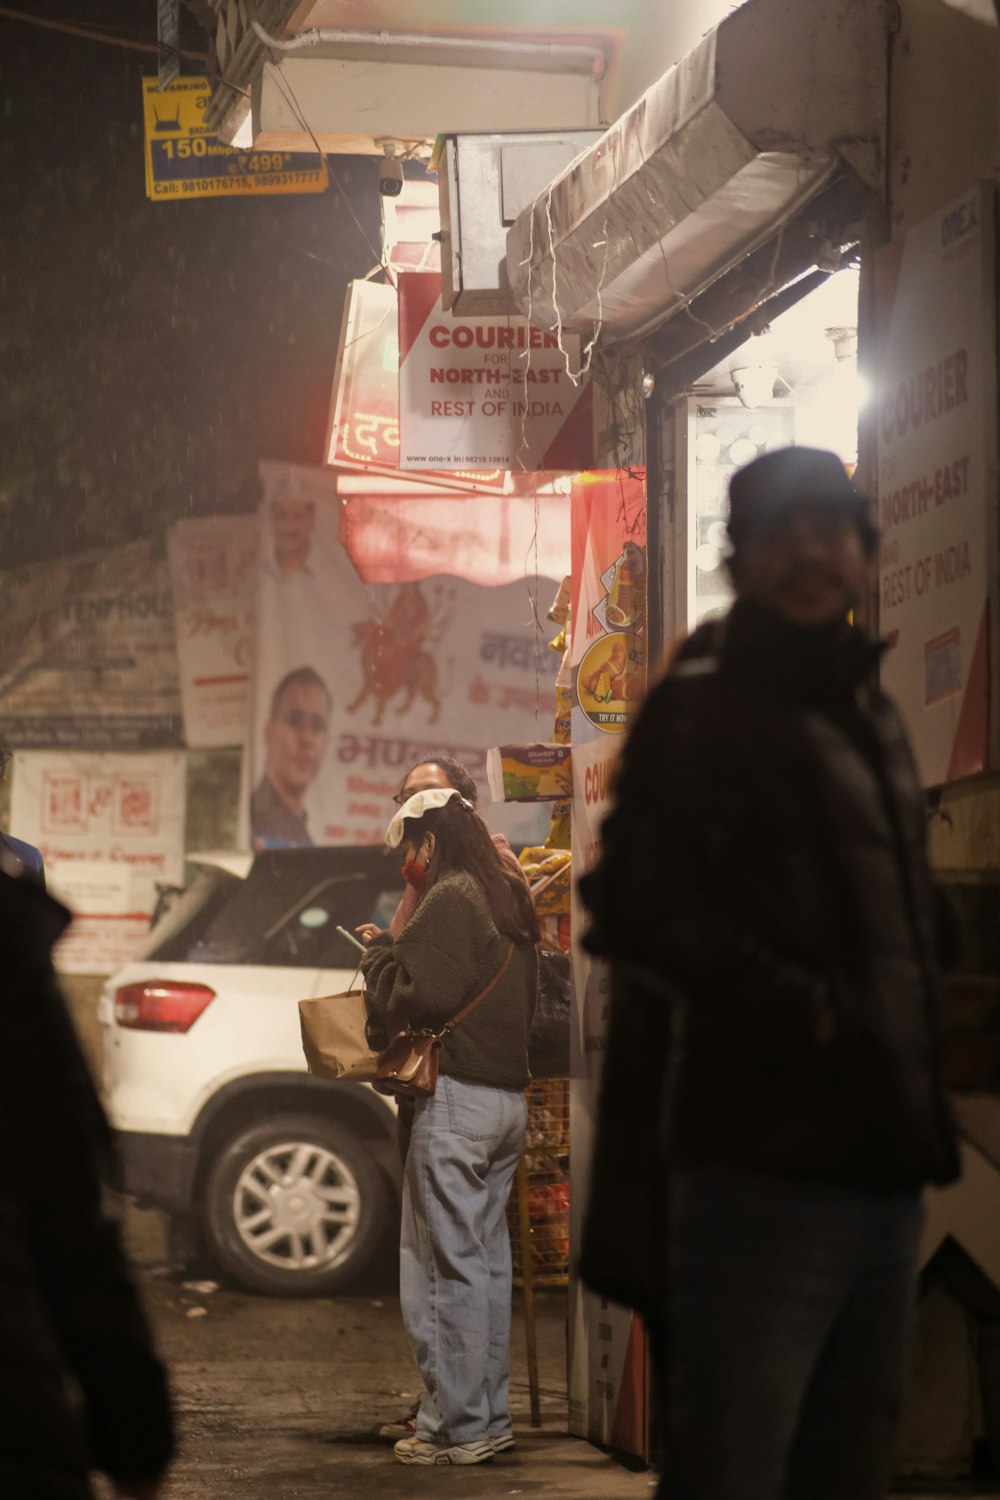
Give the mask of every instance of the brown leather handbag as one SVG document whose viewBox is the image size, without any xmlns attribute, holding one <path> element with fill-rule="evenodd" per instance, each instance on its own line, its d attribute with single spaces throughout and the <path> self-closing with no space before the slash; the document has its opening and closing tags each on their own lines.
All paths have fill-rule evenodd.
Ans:
<svg viewBox="0 0 1000 1500">
<path fill-rule="evenodd" d="M 427 1028 L 418 1031 L 408 1028 L 400 1032 L 379 1055 L 376 1063 L 373 1087 L 382 1094 L 417 1099 L 430 1097 L 434 1094 L 438 1077 L 440 1052 L 447 1034 L 462 1020 L 491 992 L 506 971 L 514 950 L 512 941 L 500 968 L 491 981 L 437 1032 Z"/>
</svg>

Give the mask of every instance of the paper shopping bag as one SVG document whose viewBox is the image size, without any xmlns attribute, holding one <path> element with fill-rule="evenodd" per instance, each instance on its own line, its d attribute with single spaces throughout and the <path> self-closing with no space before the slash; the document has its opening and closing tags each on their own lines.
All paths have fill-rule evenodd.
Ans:
<svg viewBox="0 0 1000 1500">
<path fill-rule="evenodd" d="M 325 1079 L 369 1082 L 374 1078 L 378 1055 L 370 1046 L 365 1035 L 367 1015 L 363 990 L 351 989 L 337 994 L 306 999 L 298 1001 L 303 1047 L 309 1073 Z"/>
</svg>

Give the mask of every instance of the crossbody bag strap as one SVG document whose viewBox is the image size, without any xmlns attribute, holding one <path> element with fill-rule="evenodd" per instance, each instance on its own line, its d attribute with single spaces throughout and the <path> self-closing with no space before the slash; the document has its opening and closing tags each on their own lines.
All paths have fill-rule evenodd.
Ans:
<svg viewBox="0 0 1000 1500">
<path fill-rule="evenodd" d="M 455 1025 L 462 1020 L 491 992 L 501 979 L 509 964 L 514 951 L 515 943 L 511 941 L 508 950 L 498 971 L 483 989 L 446 1023 L 442 1029 L 437 1035 L 442 1038 L 450 1032 Z"/>
</svg>

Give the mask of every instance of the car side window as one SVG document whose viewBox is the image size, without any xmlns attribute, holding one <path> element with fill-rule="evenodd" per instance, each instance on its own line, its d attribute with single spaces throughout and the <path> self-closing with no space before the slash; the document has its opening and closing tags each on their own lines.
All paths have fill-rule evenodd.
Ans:
<svg viewBox="0 0 1000 1500">
<path fill-rule="evenodd" d="M 381 889 L 367 878 L 332 879 L 307 893 L 265 936 L 257 962 L 280 966 L 355 969 L 361 952 L 351 940 L 358 925 L 371 921 L 386 928 L 399 900 L 399 892 Z M 337 930 L 342 927 L 350 937 Z"/>
<path fill-rule="evenodd" d="M 347 920 L 338 920 L 340 925 L 353 935 L 355 928 L 363 923 L 372 923 L 383 929 L 387 929 L 401 897 L 400 889 L 382 890 L 370 884 L 364 891 L 352 891 Z M 327 943 L 318 962 L 321 968 L 356 968 L 360 954 L 333 927 L 328 932 Z M 355 903 L 356 896 L 362 898 Z"/>
<path fill-rule="evenodd" d="M 402 888 L 392 888 L 378 892 L 372 904 L 370 914 L 362 920 L 371 922 L 384 930 L 388 928 L 403 895 Z"/>
</svg>

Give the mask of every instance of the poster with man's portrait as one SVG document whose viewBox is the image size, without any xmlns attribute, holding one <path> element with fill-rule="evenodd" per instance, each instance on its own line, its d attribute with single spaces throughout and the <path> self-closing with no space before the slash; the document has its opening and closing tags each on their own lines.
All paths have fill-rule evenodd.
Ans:
<svg viewBox="0 0 1000 1500">
<path fill-rule="evenodd" d="M 546 815 L 529 805 L 490 806 L 486 780 L 486 751 L 490 746 L 551 739 L 558 658 L 535 623 L 534 580 L 487 588 L 444 575 L 396 584 L 364 584 L 340 541 L 340 505 L 330 472 L 280 464 L 264 464 L 261 512 L 253 706 L 246 765 L 245 819 L 248 842 L 256 848 L 381 842 L 392 809 L 391 800 L 409 766 L 438 752 L 466 764 L 481 787 L 482 810 L 493 828 L 526 843 L 544 836 Z M 541 579 L 537 594 L 546 603 L 556 588 L 555 580 Z"/>
</svg>

